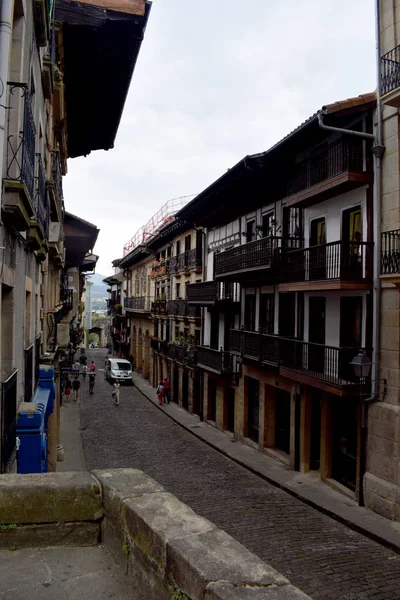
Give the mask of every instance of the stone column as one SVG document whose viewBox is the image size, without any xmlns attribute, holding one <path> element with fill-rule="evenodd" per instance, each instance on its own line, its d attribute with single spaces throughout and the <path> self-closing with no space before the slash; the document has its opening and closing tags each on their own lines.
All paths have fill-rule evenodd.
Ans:
<svg viewBox="0 0 400 600">
<path fill-rule="evenodd" d="M 303 392 L 301 396 L 300 432 L 300 472 L 305 473 L 310 470 L 311 444 L 311 410 L 312 402 L 310 390 L 309 386 L 303 386 Z"/>
<path fill-rule="evenodd" d="M 320 462 L 320 473 L 322 478 L 327 478 L 331 477 L 332 465 L 332 408 L 330 400 L 324 395 L 321 399 L 321 439 Z"/>
</svg>

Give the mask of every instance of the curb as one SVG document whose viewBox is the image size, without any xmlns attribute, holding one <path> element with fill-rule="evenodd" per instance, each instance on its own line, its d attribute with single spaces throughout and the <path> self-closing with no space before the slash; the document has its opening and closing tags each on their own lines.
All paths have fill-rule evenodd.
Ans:
<svg viewBox="0 0 400 600">
<path fill-rule="evenodd" d="M 183 424 L 172 415 L 162 410 L 162 406 L 155 402 L 139 387 L 133 382 L 134 387 L 150 402 L 165 415 L 178 425 L 183 429 L 207 445 L 234 462 L 275 487 L 284 491 L 293 497 L 323 514 L 376 542 L 400 554 L 400 542 L 397 544 L 357 524 L 309 499 L 304 497 L 298 492 L 276 481 L 247 464 L 232 456 L 224 450 L 215 445 L 202 437 L 197 433 Z"/>
</svg>

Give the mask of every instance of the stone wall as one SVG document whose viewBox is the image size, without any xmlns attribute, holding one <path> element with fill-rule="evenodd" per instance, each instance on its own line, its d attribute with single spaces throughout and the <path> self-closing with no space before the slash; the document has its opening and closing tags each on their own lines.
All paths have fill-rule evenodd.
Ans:
<svg viewBox="0 0 400 600">
<path fill-rule="evenodd" d="M 134 469 L 113 469 L 86 473 L 60 473 L 37 475 L 0 475 L 0 547 L 22 547 L 64 545 L 95 545 L 101 541 L 127 576 L 138 597 L 161 600 L 171 600 L 171 587 L 181 590 L 189 600 L 307 600 L 307 596 L 291 585 L 287 579 L 209 521 L 197 515 L 187 506 L 142 472 Z"/>
</svg>

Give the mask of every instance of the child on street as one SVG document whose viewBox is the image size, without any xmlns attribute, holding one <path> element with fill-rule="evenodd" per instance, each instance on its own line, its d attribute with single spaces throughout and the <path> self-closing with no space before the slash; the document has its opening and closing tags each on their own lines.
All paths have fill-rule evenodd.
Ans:
<svg viewBox="0 0 400 600">
<path fill-rule="evenodd" d="M 71 380 L 68 378 L 65 384 L 65 400 L 68 404 L 70 401 L 70 396 L 71 392 L 72 384 Z"/>
<path fill-rule="evenodd" d="M 113 386 L 114 388 L 112 394 L 114 398 L 115 404 L 117 407 L 119 404 L 120 386 L 120 384 L 118 380 L 115 380 L 115 382 Z"/>
<path fill-rule="evenodd" d="M 158 400 L 160 405 L 162 405 L 164 396 L 164 389 L 163 382 L 160 382 L 157 388 L 156 392 L 158 395 Z"/>
<path fill-rule="evenodd" d="M 79 393 L 80 385 L 79 376 L 80 375 L 76 376 L 72 383 L 72 387 L 74 394 L 74 402 L 77 402 L 79 398 Z"/>
</svg>

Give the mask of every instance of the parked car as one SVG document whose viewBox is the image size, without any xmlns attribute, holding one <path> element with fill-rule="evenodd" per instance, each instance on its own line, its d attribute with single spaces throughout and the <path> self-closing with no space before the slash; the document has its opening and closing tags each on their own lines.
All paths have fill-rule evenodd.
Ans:
<svg viewBox="0 0 400 600">
<path fill-rule="evenodd" d="M 114 358 L 106 358 L 105 363 L 105 379 L 114 383 L 117 378 L 120 383 L 126 383 L 131 385 L 133 384 L 132 377 L 132 366 L 130 362 L 126 359 Z"/>
</svg>

